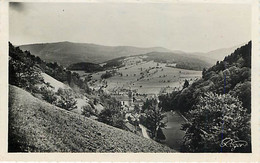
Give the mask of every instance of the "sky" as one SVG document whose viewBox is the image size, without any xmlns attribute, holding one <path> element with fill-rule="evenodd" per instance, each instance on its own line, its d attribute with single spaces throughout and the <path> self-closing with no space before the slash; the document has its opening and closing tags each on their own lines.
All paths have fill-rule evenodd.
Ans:
<svg viewBox="0 0 260 163">
<path fill-rule="evenodd" d="M 163 47 L 172 50 L 180 50 L 188 52 L 206 52 L 221 48 L 229 48 L 251 40 L 251 6 L 243 4 L 212 4 L 170 3 L 111 3 L 10 3 L 9 14 L 9 39 L 13 45 L 18 45 L 36 43 L 41 43 L 65 41 L 85 43 L 91 43 L 112 46 L 119 46 L 156 47 Z"/>
</svg>

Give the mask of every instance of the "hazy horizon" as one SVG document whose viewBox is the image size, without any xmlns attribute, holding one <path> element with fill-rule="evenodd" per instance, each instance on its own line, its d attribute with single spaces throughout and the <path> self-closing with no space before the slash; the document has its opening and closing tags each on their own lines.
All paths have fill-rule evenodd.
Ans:
<svg viewBox="0 0 260 163">
<path fill-rule="evenodd" d="M 224 47 L 216 49 L 213 49 L 209 51 L 204 52 L 198 51 L 191 51 L 191 52 L 183 50 L 177 49 L 170 49 L 163 47 L 159 46 L 147 47 L 134 46 L 128 45 L 104 45 L 95 43 L 85 42 L 77 42 L 69 41 L 63 40 L 65 41 L 60 40 L 62 41 L 46 42 L 40 42 L 24 44 L 17 45 L 13 44 L 15 46 L 34 45 L 32 44 L 44 44 L 59 43 L 66 42 L 78 44 L 91 44 L 100 46 L 115 47 L 128 47 L 145 48 L 162 48 L 172 51 L 172 52 L 177 51 L 192 53 L 206 53 L 221 49 L 227 49 L 232 48 L 237 46 L 241 46 L 247 44 L 247 43 L 252 40 L 250 40 L 246 42 L 239 44 L 228 47 Z"/>
<path fill-rule="evenodd" d="M 67 41 L 69 42 L 94 44 L 108 46 L 131 46 L 143 48 L 154 47 L 162 47 L 173 51 L 196 52 L 209 52 L 217 49 L 233 47 L 247 42 L 251 40 L 251 9 L 249 5 L 227 4 L 193 4 L 149 3 L 145 4 L 137 3 L 66 3 L 10 3 L 10 28 L 9 32 L 10 36 L 9 40 L 15 45 L 61 42 Z"/>
</svg>

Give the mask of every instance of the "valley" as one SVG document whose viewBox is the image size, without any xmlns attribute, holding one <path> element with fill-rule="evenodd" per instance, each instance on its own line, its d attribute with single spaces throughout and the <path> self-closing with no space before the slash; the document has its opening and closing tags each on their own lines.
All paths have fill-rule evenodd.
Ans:
<svg viewBox="0 0 260 163">
<path fill-rule="evenodd" d="M 202 75 L 201 71 L 190 70 L 175 68 L 176 64 L 170 63 L 161 63 L 153 61 L 144 61 L 145 57 L 143 56 L 137 56 L 133 57 L 127 57 L 122 60 L 122 66 L 119 68 L 113 68 L 106 71 L 102 71 L 94 73 L 87 73 L 83 71 L 72 71 L 80 74 L 81 78 L 88 78 L 89 87 L 96 91 L 103 91 L 115 98 L 119 101 L 124 109 L 131 115 L 131 112 L 135 109 L 136 105 L 141 111 L 143 105 L 146 100 L 154 98 L 158 100 L 158 96 L 164 94 L 172 93 L 174 91 L 178 91 L 182 90 L 186 79 L 190 84 L 200 79 Z M 162 143 L 166 145 L 175 150 L 180 151 L 183 137 L 185 134 L 185 132 L 181 130 L 181 125 L 185 122 L 179 113 L 175 112 L 166 112 L 165 115 L 166 116 L 164 120 L 166 124 L 166 128 L 163 128 L 162 131 L 166 138 Z M 142 131 L 142 135 L 147 138 L 150 138 L 146 131 L 147 130 L 144 126 L 140 124 L 139 126 Z M 112 75 L 107 78 L 102 77 L 108 73 Z"/>
<path fill-rule="evenodd" d="M 3 62 L 9 63 L 4 65 L 4 91 L 9 99 L 3 101 L 3 116 L 3 124 L 9 131 L 3 134 L 3 158 L 11 159 L 12 153 L 33 153 L 37 155 L 43 152 L 65 155 L 72 160 L 71 153 L 83 154 L 86 160 L 95 159 L 107 160 L 117 157 L 116 153 L 138 153 L 137 155 L 122 157 L 124 160 L 147 161 L 158 160 L 165 161 L 179 158 L 179 154 L 171 154 L 166 157 L 158 157 L 152 153 L 224 153 L 255 153 L 251 127 L 255 126 L 251 116 L 255 114 L 255 98 L 250 97 L 255 94 L 251 81 L 256 69 L 252 56 L 252 49 L 256 50 L 256 43 L 251 39 L 255 29 L 252 22 L 256 4 L 252 2 L 234 4 L 230 3 L 170 2 L 112 2 L 52 3 L 27 3 L 11 1 L 4 3 L 9 14 L 3 17 L 10 23 L 3 23 L 9 41 L 3 40 L 3 56 Z M 56 159 L 54 154 L 51 159 L 65 161 L 66 157 Z M 102 158 L 94 153 L 107 153 Z M 225 144 L 225 140 L 232 140 L 231 144 Z M 83 153 L 95 154 L 91 158 Z M 76 161 L 82 161 L 82 157 L 75 157 Z M 189 162 L 193 159 L 183 155 Z M 212 160 L 207 157 L 199 159 Z M 147 160 L 142 154 L 148 155 Z"/>
<path fill-rule="evenodd" d="M 201 71 L 189 70 L 175 68 L 175 64 L 169 63 L 161 63 L 153 61 L 144 61 L 142 56 L 137 56 L 135 57 L 131 57 L 125 58 L 122 62 L 123 66 L 119 68 L 113 68 L 106 71 L 102 71 L 94 73 L 86 73 L 83 71 L 73 71 L 77 73 L 83 78 L 87 77 L 89 80 L 89 87 L 94 90 L 98 91 L 102 90 L 121 100 L 122 103 L 126 103 L 129 107 L 133 108 L 134 105 L 129 104 L 129 100 L 129 96 L 134 97 L 134 101 L 145 101 L 147 98 L 156 97 L 161 94 L 165 94 L 181 90 L 186 79 L 190 83 L 191 83 L 201 78 Z M 111 74 L 111 76 L 107 78 L 102 78 L 102 75 L 107 73 Z"/>
<path fill-rule="evenodd" d="M 194 106 L 199 107 L 205 104 L 196 105 L 201 99 L 209 97 L 213 99 L 230 98 L 235 101 L 232 96 L 220 96 L 214 93 L 204 94 L 208 91 L 222 91 L 223 73 L 226 73 L 223 61 L 217 62 L 215 66 L 205 69 L 211 64 L 201 60 L 197 57 L 179 53 L 159 52 L 150 52 L 145 54 L 131 55 L 112 59 L 99 63 L 84 62 L 85 60 L 65 67 L 56 62 L 46 62 L 27 51 L 23 51 L 9 44 L 10 88 L 13 92 L 9 96 L 11 103 L 10 124 L 17 129 L 10 128 L 9 142 L 18 143 L 19 149 L 14 146 L 10 146 L 10 151 L 26 151 L 27 147 L 30 151 L 64 151 L 119 152 L 123 151 L 138 152 L 143 149 L 138 147 L 132 148 L 124 144 L 126 138 L 121 139 L 121 144 L 115 148 L 114 143 L 115 139 L 111 138 L 108 133 L 114 131 L 117 136 L 130 134 L 133 138 L 129 143 L 134 144 L 135 140 L 145 141 L 154 144 L 155 150 L 149 150 L 150 145 L 142 144 L 147 152 L 159 152 L 163 151 L 178 152 L 188 151 L 190 147 L 184 143 L 189 143 L 186 137 L 188 132 L 194 132 L 186 129 L 192 127 L 190 122 L 193 118 L 191 110 Z M 249 43 L 225 58 L 225 62 L 230 62 L 229 70 L 233 73 L 231 77 L 243 83 L 228 85 L 229 89 L 245 89 L 249 84 L 248 80 L 250 72 L 248 55 Z M 37 132 L 45 134 L 47 145 L 55 147 L 49 150 L 39 138 L 39 143 L 32 146 L 26 142 L 17 142 L 20 133 L 29 139 L 35 139 L 31 133 L 33 128 L 25 125 L 25 132 L 19 128 L 19 123 L 40 123 Z M 49 135 L 45 133 L 46 123 L 53 127 L 61 125 L 55 122 L 60 120 L 55 117 L 56 114 L 68 126 L 69 134 L 61 144 L 56 144 L 51 141 L 63 135 Z M 93 148 L 86 149 L 86 144 L 81 146 L 80 142 L 72 144 L 66 142 L 74 140 L 73 133 L 78 133 L 79 138 L 88 143 L 94 141 Z M 89 126 L 88 122 L 101 124 L 100 129 L 112 128 L 104 133 L 97 133 Z M 85 140 L 83 139 L 85 131 L 92 135 Z M 243 105 L 250 111 L 247 102 L 242 98 Z M 107 146 L 100 146 L 100 141 L 108 142 Z M 67 124 L 66 119 L 72 119 L 72 125 Z M 55 111 L 54 115 L 47 118 L 44 113 L 51 115 Z M 231 91 L 232 94 L 237 94 L 242 97 L 238 92 Z M 25 105 L 21 111 L 18 106 Z M 78 123 L 83 125 L 86 129 L 81 128 Z M 20 116 L 20 119 L 15 119 L 14 116 Z M 28 122 L 22 118 L 27 116 Z M 245 93 L 251 93 L 247 88 Z M 27 114 L 33 115 L 33 120 Z M 233 60 L 240 60 L 236 64 Z M 65 132 L 61 126 L 60 131 Z M 27 98 L 22 95 L 27 94 Z"/>
</svg>

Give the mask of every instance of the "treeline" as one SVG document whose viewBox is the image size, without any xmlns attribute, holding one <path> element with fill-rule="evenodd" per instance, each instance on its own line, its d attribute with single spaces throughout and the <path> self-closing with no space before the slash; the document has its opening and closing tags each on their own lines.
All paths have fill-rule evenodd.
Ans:
<svg viewBox="0 0 260 163">
<path fill-rule="evenodd" d="M 76 63 L 69 66 L 68 69 L 68 70 L 81 71 L 85 71 L 87 73 L 91 73 L 101 71 L 103 71 L 103 67 L 102 67 L 98 64 L 91 63 L 85 62 L 79 62 L 81 63 Z"/>
<path fill-rule="evenodd" d="M 107 63 L 103 66 L 104 70 L 110 69 L 113 68 L 120 68 L 124 66 L 122 63 L 122 60 L 127 57 L 121 57 L 114 59 L 113 59 L 105 62 Z"/>
<path fill-rule="evenodd" d="M 213 92 L 219 94 L 226 94 L 228 93 L 234 96 L 239 98 L 243 103 L 243 107 L 245 107 L 249 114 L 251 111 L 251 41 L 248 44 L 238 49 L 228 56 L 222 61 L 218 62 L 212 67 L 207 70 L 205 68 L 202 73 L 202 78 L 197 81 L 193 83 L 187 88 L 185 88 L 180 91 L 175 91 L 169 94 L 159 96 L 160 101 L 159 105 L 163 107 L 164 111 L 174 110 L 178 110 L 182 113 L 186 114 L 185 113 L 192 109 L 194 105 L 198 102 L 200 96 L 201 96 L 206 92 Z"/>
<path fill-rule="evenodd" d="M 116 68 L 119 68 L 123 66 L 122 62 L 122 58 L 123 59 L 127 57 L 121 57 L 119 58 L 118 58 L 107 61 L 106 62 L 103 66 L 101 66 L 98 64 L 86 62 L 81 62 L 69 65 L 68 68 L 68 70 L 79 71 L 85 71 L 87 73 L 92 73 L 96 72 L 103 71 Z"/>
<path fill-rule="evenodd" d="M 24 88 L 28 91 L 32 91 L 35 87 L 36 84 L 44 82 L 40 74 L 42 72 L 44 72 L 57 80 L 69 85 L 72 88 L 76 91 L 79 91 L 83 93 L 91 93 L 91 89 L 88 87 L 87 80 L 85 80 L 81 79 L 79 75 L 77 73 L 73 73 L 57 63 L 56 62 L 52 63 L 47 63 L 39 58 L 37 55 L 37 57 L 33 55 L 28 51 L 24 51 L 24 52 L 18 47 L 14 47 L 10 42 L 9 45 L 9 82 L 10 84 L 15 85 L 19 87 Z"/>
<path fill-rule="evenodd" d="M 180 54 L 171 52 L 153 52 L 149 53 L 143 55 L 146 56 L 148 56 L 142 60 L 147 61 L 153 61 L 161 63 L 168 63 L 173 64 L 171 63 L 176 63 L 176 67 L 179 68 L 191 70 L 195 70 L 202 71 L 204 67 L 205 68 L 209 68 L 211 64 L 195 56 L 192 56 L 188 54 L 182 53 L 184 54 Z M 141 54 L 140 56 L 142 56 Z"/>
<path fill-rule="evenodd" d="M 251 150 L 250 122 L 251 104 L 251 40 L 249 43 L 236 50 L 222 61 L 218 62 L 212 67 L 207 70 L 203 69 L 202 79 L 196 81 L 187 87 L 183 87 L 182 91 L 175 91 L 169 94 L 159 96 L 160 104 L 164 111 L 175 110 L 179 111 L 186 116 L 189 121 L 183 127 L 186 133 L 184 140 L 183 152 L 250 152 Z M 226 147 L 221 147 L 221 143 L 224 138 L 229 138 L 235 141 L 243 140 L 247 143 L 239 148 L 234 149 Z"/>
</svg>

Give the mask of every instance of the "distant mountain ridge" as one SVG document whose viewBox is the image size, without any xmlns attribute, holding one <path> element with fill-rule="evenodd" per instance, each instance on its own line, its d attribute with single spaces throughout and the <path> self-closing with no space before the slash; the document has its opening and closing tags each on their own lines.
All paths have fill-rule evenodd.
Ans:
<svg viewBox="0 0 260 163">
<path fill-rule="evenodd" d="M 181 63 L 186 65 L 196 63 L 197 65 L 195 66 L 197 70 L 203 67 L 207 68 L 213 65 L 218 61 L 222 60 L 243 44 L 235 46 L 228 48 L 224 48 L 218 49 L 205 53 L 200 52 L 188 53 L 178 50 L 173 51 L 162 47 L 155 47 L 145 48 L 130 46 L 108 46 L 100 45 L 89 43 L 76 43 L 65 41 L 66 42 L 44 43 L 33 44 L 23 45 L 19 46 L 21 50 L 25 51 L 26 50 L 30 51 L 33 55 L 38 56 L 47 62 L 56 62 L 66 67 L 75 64 L 79 66 L 78 64 L 83 62 L 88 63 L 100 64 L 118 58 L 138 55 L 151 54 L 151 52 L 154 56 L 153 58 L 157 58 L 158 59 L 162 58 L 161 54 L 169 53 L 166 57 L 174 60 L 179 61 L 180 55 L 182 59 Z M 183 59 L 188 59 L 187 63 Z M 155 57 L 155 54 L 159 56 Z"/>
<path fill-rule="evenodd" d="M 21 50 L 26 50 L 31 52 L 32 54 L 40 57 L 47 62 L 57 62 L 66 67 L 72 64 L 82 62 L 100 63 L 116 58 L 120 57 L 147 53 L 156 51 L 161 52 L 169 52 L 170 50 L 160 47 L 143 48 L 130 46 L 107 46 L 85 43 L 60 42 L 52 43 L 33 44 L 23 45 L 19 46 Z"/>
<path fill-rule="evenodd" d="M 244 44 L 240 44 L 229 48 L 224 48 L 218 49 L 211 51 L 210 51 L 206 53 L 202 54 L 202 56 L 208 57 L 214 59 L 216 61 L 222 61 L 224 58 L 232 53 L 237 49 L 246 44 L 248 43 L 242 43 Z"/>
</svg>

